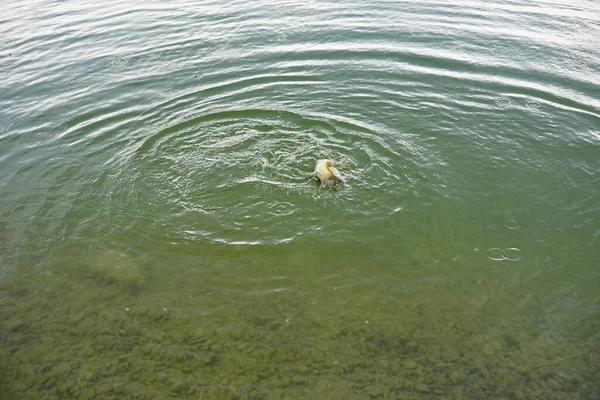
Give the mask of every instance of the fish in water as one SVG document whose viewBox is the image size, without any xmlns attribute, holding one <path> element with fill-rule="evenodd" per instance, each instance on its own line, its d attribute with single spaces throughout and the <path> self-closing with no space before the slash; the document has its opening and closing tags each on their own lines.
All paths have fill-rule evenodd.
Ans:
<svg viewBox="0 0 600 400">
<path fill-rule="evenodd" d="M 322 159 L 317 161 L 314 172 L 314 176 L 319 179 L 321 184 L 328 183 L 344 183 L 344 179 L 340 172 L 336 169 L 332 160 L 327 158 L 328 159 Z"/>
</svg>

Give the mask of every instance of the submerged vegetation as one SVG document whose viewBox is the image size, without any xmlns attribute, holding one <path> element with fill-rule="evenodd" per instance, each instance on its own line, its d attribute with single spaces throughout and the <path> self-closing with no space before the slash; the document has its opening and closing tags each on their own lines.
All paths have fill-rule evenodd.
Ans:
<svg viewBox="0 0 600 400">
<path fill-rule="evenodd" d="M 89 400 L 89 397 L 86 384 L 84 383 L 78 378 L 78 381 L 81 392 L 79 398 L 82 400 Z"/>
<path fill-rule="evenodd" d="M 5 353 L 0 360 L 6 386 L 5 398 L 33 399 L 75 397 L 82 399 L 161 399 L 165 398 L 202 399 L 387 398 L 471 398 L 548 399 L 593 398 L 599 391 L 593 369 L 585 370 L 585 362 L 597 362 L 572 356 L 576 345 L 554 335 L 533 319 L 502 313 L 505 308 L 488 297 L 489 286 L 464 287 L 462 280 L 426 283 L 438 289 L 439 296 L 422 295 L 422 286 L 404 287 L 378 280 L 366 287 L 338 286 L 326 268 L 314 278 L 298 269 L 297 274 L 271 279 L 251 279 L 253 262 L 240 269 L 237 263 L 252 261 L 246 256 L 216 269 L 190 272 L 194 264 L 181 265 L 167 274 L 153 277 L 161 286 L 150 286 L 145 278 L 133 289 L 129 280 L 105 279 L 96 266 L 68 268 L 64 263 L 55 263 L 46 278 L 25 274 L 1 285 L 0 292 L 4 304 L 0 311 L 1 347 Z M 144 274 L 151 274 L 139 260 L 121 255 L 119 259 Z M 464 307 L 471 308 L 472 318 L 455 318 Z M 280 258 L 281 263 L 293 266 L 294 257 Z M 244 291 L 237 289 L 239 279 L 248 282 Z M 94 263 L 103 266 L 106 260 L 99 256 Z M 599 328 L 590 321 L 590 330 Z M 105 255 L 114 261 L 113 252 Z M 175 296 L 172 287 L 180 288 Z"/>
</svg>

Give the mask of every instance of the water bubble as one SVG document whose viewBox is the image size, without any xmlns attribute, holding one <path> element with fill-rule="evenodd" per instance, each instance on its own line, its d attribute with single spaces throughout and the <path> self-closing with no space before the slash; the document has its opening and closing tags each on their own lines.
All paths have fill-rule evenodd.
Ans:
<svg viewBox="0 0 600 400">
<path fill-rule="evenodd" d="M 542 104 L 538 101 L 534 100 L 529 100 L 526 102 L 526 106 L 531 109 L 538 109 L 541 105 Z"/>
<path fill-rule="evenodd" d="M 269 211 L 273 214 L 278 216 L 282 216 L 292 214 L 295 210 L 293 204 L 286 202 L 278 202 L 271 204 L 269 207 Z"/>
<path fill-rule="evenodd" d="M 522 252 L 520 249 L 516 248 L 507 248 L 502 250 L 502 254 L 505 260 L 514 261 L 519 261 L 522 257 Z"/>
<path fill-rule="evenodd" d="M 509 220 L 507 220 L 504 222 L 504 226 L 509 229 L 518 229 L 520 226 L 519 222 L 515 220 L 511 219 Z"/>
</svg>

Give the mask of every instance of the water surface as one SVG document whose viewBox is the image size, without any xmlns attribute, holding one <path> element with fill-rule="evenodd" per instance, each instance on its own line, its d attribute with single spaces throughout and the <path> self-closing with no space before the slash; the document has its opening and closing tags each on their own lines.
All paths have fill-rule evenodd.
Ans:
<svg viewBox="0 0 600 400">
<path fill-rule="evenodd" d="M 598 267 L 600 171 L 600 8 L 595 1 L 491 1 L 265 2 L 136 1 L 102 6 L 96 1 L 22 1 L 5 5 L 0 20 L 0 278 L 0 399 L 75 398 L 82 395 L 100 399 L 289 399 L 300 398 L 595 399 L 600 397 L 600 271 Z M 320 187 L 307 175 L 330 150 L 348 181 L 343 187 Z"/>
</svg>

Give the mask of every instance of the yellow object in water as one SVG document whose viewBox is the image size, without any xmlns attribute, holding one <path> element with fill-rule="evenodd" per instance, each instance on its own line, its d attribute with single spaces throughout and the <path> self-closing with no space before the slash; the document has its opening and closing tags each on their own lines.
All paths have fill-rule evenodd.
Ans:
<svg viewBox="0 0 600 400">
<path fill-rule="evenodd" d="M 316 164 L 314 172 L 315 176 L 319 179 L 321 183 L 329 183 L 327 182 L 336 183 L 343 183 L 344 180 L 339 171 L 335 168 L 332 160 L 328 159 L 321 159 Z"/>
</svg>

